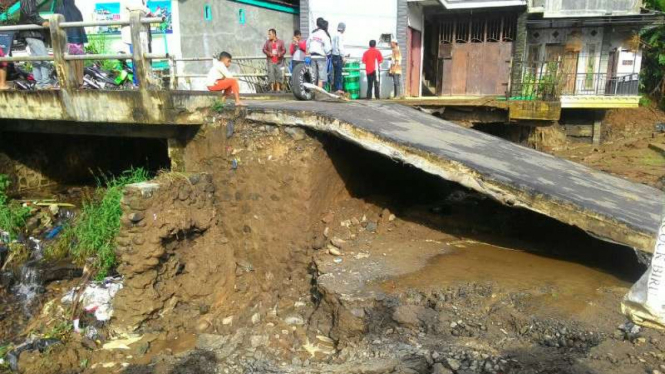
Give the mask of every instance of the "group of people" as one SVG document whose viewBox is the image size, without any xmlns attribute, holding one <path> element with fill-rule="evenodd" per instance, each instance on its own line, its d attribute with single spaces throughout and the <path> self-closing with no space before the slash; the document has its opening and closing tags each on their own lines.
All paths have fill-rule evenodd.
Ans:
<svg viewBox="0 0 665 374">
<path fill-rule="evenodd" d="M 48 55 L 46 43 L 47 39 L 47 30 L 23 30 L 17 36 L 25 41 L 31 56 L 41 57 Z M 40 16 L 36 0 L 20 0 L 19 25 L 38 25 L 49 28 L 49 22 Z M 36 89 L 51 89 L 55 87 L 55 82 L 52 77 L 50 63 L 46 61 L 32 61 L 33 68 L 32 72 Z M 88 41 L 85 29 L 81 27 L 66 28 L 67 40 L 67 54 L 72 55 L 85 55 L 85 45 Z M 58 5 L 56 9 L 56 13 L 63 15 L 66 22 L 79 22 L 83 21 L 82 13 L 76 5 L 74 0 L 58 0 Z M 140 10 L 149 15 L 150 11 L 146 5 L 146 0 L 122 0 L 122 8 L 123 18 L 128 19 L 131 11 Z M 81 60 L 71 61 L 78 84 L 83 85 L 84 69 L 84 62 Z M 5 90 L 10 87 L 6 84 L 8 63 L 0 63 L 0 90 Z M 132 53 L 132 45 L 130 27 L 125 25 L 122 29 L 122 39 Z M 7 52 L 0 47 L 0 57 L 4 57 Z M 134 84 L 138 86 L 137 74 L 134 74 Z"/>
<path fill-rule="evenodd" d="M 311 56 L 313 69 L 317 71 L 318 81 L 318 86 L 322 88 L 330 81 L 332 89 L 339 94 L 343 94 L 343 70 L 345 59 L 350 56 L 345 49 L 344 34 L 346 30 L 346 23 L 339 22 L 336 33 L 331 37 L 328 30 L 329 22 L 319 17 L 316 21 L 316 28 L 307 40 L 303 40 L 300 30 L 295 30 L 289 49 L 291 56 L 291 71 L 297 65 L 304 62 L 307 55 Z M 284 78 L 286 47 L 284 41 L 278 38 L 277 30 L 270 29 L 262 50 L 266 57 L 266 66 L 268 82 L 272 91 L 277 92 L 281 91 Z M 239 98 L 239 86 L 238 81 L 229 70 L 232 58 L 231 54 L 227 52 L 220 52 L 213 61 L 213 66 L 208 73 L 206 85 L 210 91 L 222 91 L 227 96 L 235 96 L 236 105 L 244 105 Z M 362 62 L 365 66 L 367 81 L 367 99 L 380 98 L 379 69 L 384 60 L 382 53 L 376 46 L 376 40 L 370 40 L 369 49 L 365 51 L 362 57 Z M 401 54 L 398 42 L 393 40 L 391 44 L 392 53 L 389 74 L 393 79 L 395 97 L 400 97 L 401 79 Z"/>
</svg>

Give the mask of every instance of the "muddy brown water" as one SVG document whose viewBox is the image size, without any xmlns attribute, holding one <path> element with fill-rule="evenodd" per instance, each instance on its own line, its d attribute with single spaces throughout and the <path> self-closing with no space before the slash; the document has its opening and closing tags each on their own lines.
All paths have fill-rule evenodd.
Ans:
<svg viewBox="0 0 665 374">
<path fill-rule="evenodd" d="M 393 278 L 382 283 L 381 288 L 393 292 L 411 288 L 424 290 L 452 286 L 470 282 L 491 284 L 497 292 L 529 292 L 537 305 L 549 305 L 553 311 L 564 316 L 580 315 L 597 304 L 602 302 L 608 291 L 626 292 L 631 284 L 611 274 L 582 264 L 473 241 L 450 242 L 450 252 L 435 257 L 424 267 L 415 272 Z"/>
</svg>

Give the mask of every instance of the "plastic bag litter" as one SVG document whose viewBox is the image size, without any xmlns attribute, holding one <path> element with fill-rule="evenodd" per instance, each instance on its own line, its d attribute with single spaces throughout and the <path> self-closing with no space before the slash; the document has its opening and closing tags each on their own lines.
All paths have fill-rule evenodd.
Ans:
<svg viewBox="0 0 665 374">
<path fill-rule="evenodd" d="M 89 313 L 94 313 L 95 317 L 98 321 L 109 321 L 113 313 L 112 300 L 116 293 L 123 287 L 121 278 L 108 278 L 101 282 L 90 283 L 81 294 L 80 303 L 85 311 Z M 60 301 L 64 304 L 72 304 L 79 288 L 74 288 L 67 293 Z"/>
<path fill-rule="evenodd" d="M 622 313 L 629 317 L 634 323 L 648 327 L 665 329 L 665 214 L 660 225 L 657 238 L 654 253 L 649 267 L 643 276 L 633 286 L 629 292 L 625 297 L 621 305 Z"/>
</svg>

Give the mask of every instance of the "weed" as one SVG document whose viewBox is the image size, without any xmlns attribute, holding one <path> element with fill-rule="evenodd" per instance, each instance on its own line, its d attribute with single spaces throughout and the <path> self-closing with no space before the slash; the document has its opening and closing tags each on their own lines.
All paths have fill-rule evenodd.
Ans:
<svg viewBox="0 0 665 374">
<path fill-rule="evenodd" d="M 17 202 L 11 201 L 7 195 L 7 191 L 10 185 L 10 179 L 5 175 L 0 174 L 0 230 L 6 231 L 9 235 L 9 241 L 14 240 L 25 226 L 26 222 L 30 215 L 30 208 L 24 207 Z"/>
<path fill-rule="evenodd" d="M 211 108 L 211 109 L 217 113 L 219 113 L 223 112 L 225 106 L 225 102 L 220 100 L 216 100 L 213 104 Z"/>
<path fill-rule="evenodd" d="M 95 257 L 96 279 L 103 279 L 116 267 L 115 244 L 115 239 L 120 229 L 120 220 L 122 215 L 121 202 L 124 187 L 129 184 L 141 182 L 148 179 L 148 173 L 142 168 L 127 170 L 116 177 L 103 175 L 98 181 L 99 187 L 95 200 L 84 203 L 79 218 L 73 226 L 68 226 L 63 232 L 60 245 L 65 246 L 75 262 L 80 265 L 84 264 L 88 258 Z M 63 248 L 56 248 L 52 255 L 62 254 Z"/>
<path fill-rule="evenodd" d="M 639 100 L 639 106 L 642 107 L 648 107 L 652 106 L 652 102 L 650 98 L 644 95 L 642 95 Z"/>
<path fill-rule="evenodd" d="M 43 336 L 46 339 L 54 338 L 62 341 L 66 341 L 70 333 L 73 329 L 72 323 L 69 321 L 61 321 L 48 330 Z"/>
</svg>

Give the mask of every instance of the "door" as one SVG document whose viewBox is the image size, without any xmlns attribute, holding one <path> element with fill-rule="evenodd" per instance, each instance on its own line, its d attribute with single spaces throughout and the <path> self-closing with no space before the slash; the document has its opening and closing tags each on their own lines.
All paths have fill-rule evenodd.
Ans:
<svg viewBox="0 0 665 374">
<path fill-rule="evenodd" d="M 407 47 L 409 51 L 408 56 L 409 56 L 407 64 L 407 93 L 409 96 L 416 97 L 420 95 L 421 79 L 421 66 L 422 44 L 422 33 L 419 31 L 409 27 L 407 33 Z"/>
</svg>

